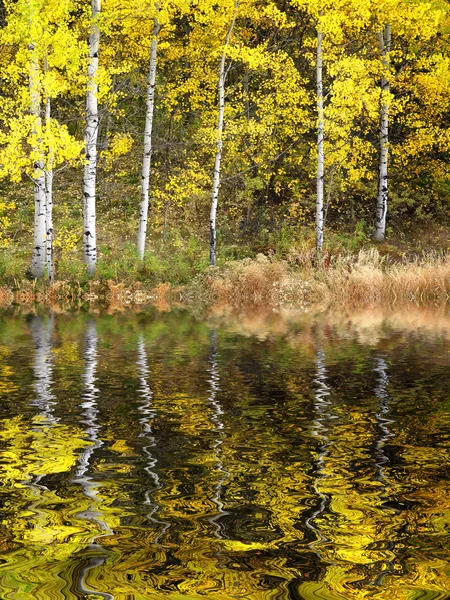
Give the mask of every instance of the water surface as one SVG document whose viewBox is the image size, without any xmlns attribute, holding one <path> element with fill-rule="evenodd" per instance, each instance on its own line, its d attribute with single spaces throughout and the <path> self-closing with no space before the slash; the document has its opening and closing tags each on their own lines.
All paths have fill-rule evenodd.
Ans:
<svg viewBox="0 0 450 600">
<path fill-rule="evenodd" d="M 409 309 L 403 311 L 313 315 L 307 313 L 193 316 L 183 311 L 106 315 L 8 312 L 0 315 L 0 598 L 11 599 L 108 599 L 119 600 L 212 598 L 291 599 L 442 599 L 450 597 L 450 376 L 450 318 L 446 311 Z"/>
</svg>

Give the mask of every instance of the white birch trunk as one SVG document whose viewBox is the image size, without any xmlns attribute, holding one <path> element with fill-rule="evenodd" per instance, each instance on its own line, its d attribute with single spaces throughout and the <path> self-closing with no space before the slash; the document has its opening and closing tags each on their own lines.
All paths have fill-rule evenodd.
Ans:
<svg viewBox="0 0 450 600">
<path fill-rule="evenodd" d="M 39 78 L 39 66 L 37 54 L 33 43 L 29 45 L 30 55 L 29 78 L 30 100 L 30 111 L 34 119 L 32 134 L 37 140 L 37 147 L 33 148 L 35 158 L 33 175 L 34 191 L 34 237 L 31 270 L 32 275 L 37 278 L 42 278 L 45 270 L 46 246 L 46 211 L 45 204 L 46 200 L 45 191 L 44 155 L 41 146 L 41 133 L 42 129 L 40 85 Z"/>
<path fill-rule="evenodd" d="M 223 138 L 225 100 L 226 62 L 226 50 L 229 44 L 234 27 L 239 2 L 235 1 L 234 11 L 231 23 L 227 33 L 220 63 L 218 88 L 219 104 L 217 128 L 217 139 L 213 181 L 213 188 L 210 215 L 210 265 L 215 265 L 216 261 L 216 219 L 220 181 L 220 174 L 223 146 Z"/>
<path fill-rule="evenodd" d="M 141 200 L 137 248 L 139 257 L 143 261 L 145 250 L 148 216 L 150 175 L 152 152 L 152 134 L 154 110 L 155 98 L 155 88 L 157 64 L 157 49 L 158 37 L 160 26 L 157 17 L 155 17 L 150 55 L 150 59 L 147 94 L 147 104 L 144 137 L 144 149 L 142 169 L 141 192 Z"/>
<path fill-rule="evenodd" d="M 387 97 L 390 90 L 390 85 L 388 80 L 385 75 L 389 67 L 389 54 L 391 46 L 391 25 L 387 24 L 379 35 L 380 50 L 382 57 L 383 74 L 381 80 L 381 100 L 380 123 L 379 139 L 380 143 L 379 162 L 379 180 L 377 200 L 374 239 L 378 241 L 384 240 L 386 227 L 386 219 L 388 204 L 388 164 L 389 142 L 389 108 Z"/>
<path fill-rule="evenodd" d="M 49 148 L 47 160 L 47 168 L 45 172 L 45 183 L 46 211 L 45 215 L 46 227 L 46 261 L 47 275 L 52 282 L 54 274 L 53 267 L 53 218 L 52 214 L 53 204 L 53 161 L 54 163 L 53 149 Z M 49 131 L 51 127 L 51 102 L 50 97 L 47 97 L 46 106 L 46 127 Z"/>
<path fill-rule="evenodd" d="M 322 48 L 323 34 L 318 28 L 317 35 L 317 48 L 316 69 L 317 73 L 316 77 L 317 93 L 318 128 L 317 133 L 317 149 L 318 155 L 317 170 L 316 193 L 316 249 L 317 253 L 321 253 L 323 247 L 324 231 L 324 113 L 323 90 L 323 52 Z"/>
<path fill-rule="evenodd" d="M 98 89 L 97 79 L 99 43 L 100 32 L 96 19 L 101 9 L 100 0 L 92 0 L 92 21 L 89 39 L 88 70 L 88 83 L 86 103 L 86 124 L 85 135 L 86 163 L 84 173 L 83 189 L 84 201 L 84 220 L 83 241 L 84 257 L 89 275 L 95 275 L 97 258 L 96 237 L 96 185 L 98 124 L 99 124 L 97 95 Z"/>
</svg>

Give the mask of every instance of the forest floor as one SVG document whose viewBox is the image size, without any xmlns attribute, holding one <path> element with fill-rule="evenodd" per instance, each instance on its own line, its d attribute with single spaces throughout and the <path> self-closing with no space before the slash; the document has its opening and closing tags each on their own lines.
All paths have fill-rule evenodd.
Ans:
<svg viewBox="0 0 450 600">
<path fill-rule="evenodd" d="M 216 267 L 208 267 L 207 242 L 192 235 L 183 240 L 178 233 L 163 241 L 149 240 L 149 248 L 144 262 L 138 262 L 132 242 L 115 233 L 101 248 L 96 279 L 88 280 L 80 255 L 75 251 L 57 257 L 55 282 L 51 284 L 28 279 L 25 275 L 29 264 L 29 251 L 18 243 L 0 252 L 0 305 L 35 304 L 63 305 L 91 303 L 120 307 L 141 306 L 151 303 L 164 308 L 173 303 L 202 306 L 217 303 L 235 305 L 301 305 L 305 303 L 374 304 L 390 301 L 423 302 L 433 301 L 446 302 L 450 296 L 450 228 L 429 224 L 412 232 L 403 232 L 381 244 L 375 244 L 366 235 L 329 232 L 324 254 L 318 260 L 315 255 L 313 231 L 303 231 L 298 235 L 286 234 L 264 240 L 219 245 L 220 259 Z"/>
</svg>

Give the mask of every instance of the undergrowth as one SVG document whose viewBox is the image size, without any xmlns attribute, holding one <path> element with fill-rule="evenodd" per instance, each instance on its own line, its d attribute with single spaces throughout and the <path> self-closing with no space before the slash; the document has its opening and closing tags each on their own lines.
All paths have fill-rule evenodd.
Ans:
<svg viewBox="0 0 450 600">
<path fill-rule="evenodd" d="M 442 243 L 435 244 L 436 250 L 428 250 L 424 240 L 405 245 L 400 238 L 395 245 L 386 243 L 375 245 L 370 241 L 365 225 L 361 221 L 350 234 L 328 232 L 324 253 L 318 259 L 314 247 L 314 233 L 310 230 L 283 229 L 251 241 L 245 239 L 221 241 L 218 266 L 209 268 L 207 243 L 202 238 L 191 235 L 184 237 L 176 230 L 164 240 L 151 240 L 143 262 L 138 259 L 134 245 L 127 234 L 124 240 L 105 236 L 99 251 L 98 269 L 94 281 L 89 279 L 79 252 L 67 252 L 56 256 L 54 285 L 28 278 L 29 252 L 19 245 L 0 252 L 0 284 L 6 303 L 10 302 L 10 292 L 17 292 L 16 299 L 65 299 L 70 302 L 75 298 L 101 299 L 122 298 L 128 303 L 138 299 L 143 302 L 152 297 L 175 296 L 187 303 L 229 302 L 235 305 L 253 303 L 270 305 L 304 302 L 376 303 L 394 299 L 424 301 L 432 299 L 447 300 L 450 293 L 450 263 L 447 232 L 440 232 Z"/>
<path fill-rule="evenodd" d="M 390 300 L 409 301 L 448 300 L 450 296 L 450 255 L 430 252 L 416 257 L 412 260 L 383 257 L 375 247 L 353 253 L 343 252 L 334 256 L 327 254 L 316 260 L 313 252 L 301 254 L 291 253 L 287 260 L 280 260 L 260 255 L 254 260 L 246 259 L 229 263 L 221 268 L 211 268 L 198 276 L 187 288 L 185 296 L 193 302 L 200 297 L 205 302 L 229 302 L 233 304 L 258 303 L 280 304 L 300 301 L 360 304 L 376 303 Z"/>
</svg>

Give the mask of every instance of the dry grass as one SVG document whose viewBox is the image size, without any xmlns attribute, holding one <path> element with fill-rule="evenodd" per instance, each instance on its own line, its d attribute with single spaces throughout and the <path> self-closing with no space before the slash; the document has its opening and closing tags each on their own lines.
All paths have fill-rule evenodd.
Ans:
<svg viewBox="0 0 450 600">
<path fill-rule="evenodd" d="M 261 254 L 254 259 L 247 259 L 232 262 L 221 268 L 210 268 L 196 278 L 190 285 L 185 287 L 184 298 L 188 303 L 194 303 L 200 301 L 207 304 L 210 302 L 229 303 L 235 306 L 253 304 L 277 304 L 281 302 L 296 301 L 302 300 L 306 297 L 308 282 L 291 276 L 288 264 L 283 261 L 274 261 Z"/>
<path fill-rule="evenodd" d="M 419 257 L 412 261 L 406 262 L 387 263 L 374 248 L 367 251 L 362 250 L 355 256 L 340 256 L 333 265 L 327 267 L 323 265 L 314 274 L 314 279 L 319 281 L 325 285 L 331 299 L 351 303 L 376 303 L 395 300 L 402 301 L 414 301 L 423 302 L 431 300 L 448 300 L 450 293 L 450 257 L 430 254 Z"/>
<path fill-rule="evenodd" d="M 127 284 L 114 281 L 90 281 L 84 288 L 77 282 L 59 281 L 48 287 L 37 287 L 35 282 L 29 282 L 13 292 L 7 288 L 0 288 L 0 307 L 12 304 L 61 304 L 68 305 L 77 303 L 100 304 L 122 308 L 152 304 L 167 311 L 174 302 L 202 306 L 216 304 L 228 304 L 235 307 L 292 305 L 299 307 L 306 303 L 369 306 L 398 302 L 424 303 L 431 301 L 447 302 L 450 296 L 450 255 L 427 254 L 409 261 L 394 261 L 382 257 L 376 249 L 372 248 L 355 254 L 324 255 L 319 261 L 314 261 L 313 254 L 284 261 L 260 255 L 253 259 L 230 262 L 220 268 L 208 268 L 185 287 L 174 287 L 167 283 L 161 283 L 154 289 L 145 288 L 138 282 Z"/>
<path fill-rule="evenodd" d="M 333 258 L 326 254 L 315 266 L 310 255 L 300 262 L 297 257 L 295 267 L 287 261 L 276 261 L 260 255 L 254 260 L 248 259 L 231 263 L 220 269 L 210 269 L 196 279 L 188 288 L 188 299 L 204 298 L 208 302 L 228 302 L 233 305 L 256 304 L 270 304 L 274 305 L 302 303 L 306 301 L 364 305 L 395 301 L 424 302 L 431 300 L 447 301 L 450 296 L 450 256 L 425 255 L 412 261 L 390 263 L 380 255 L 375 248 L 362 250 L 357 254 L 340 254 Z"/>
</svg>

